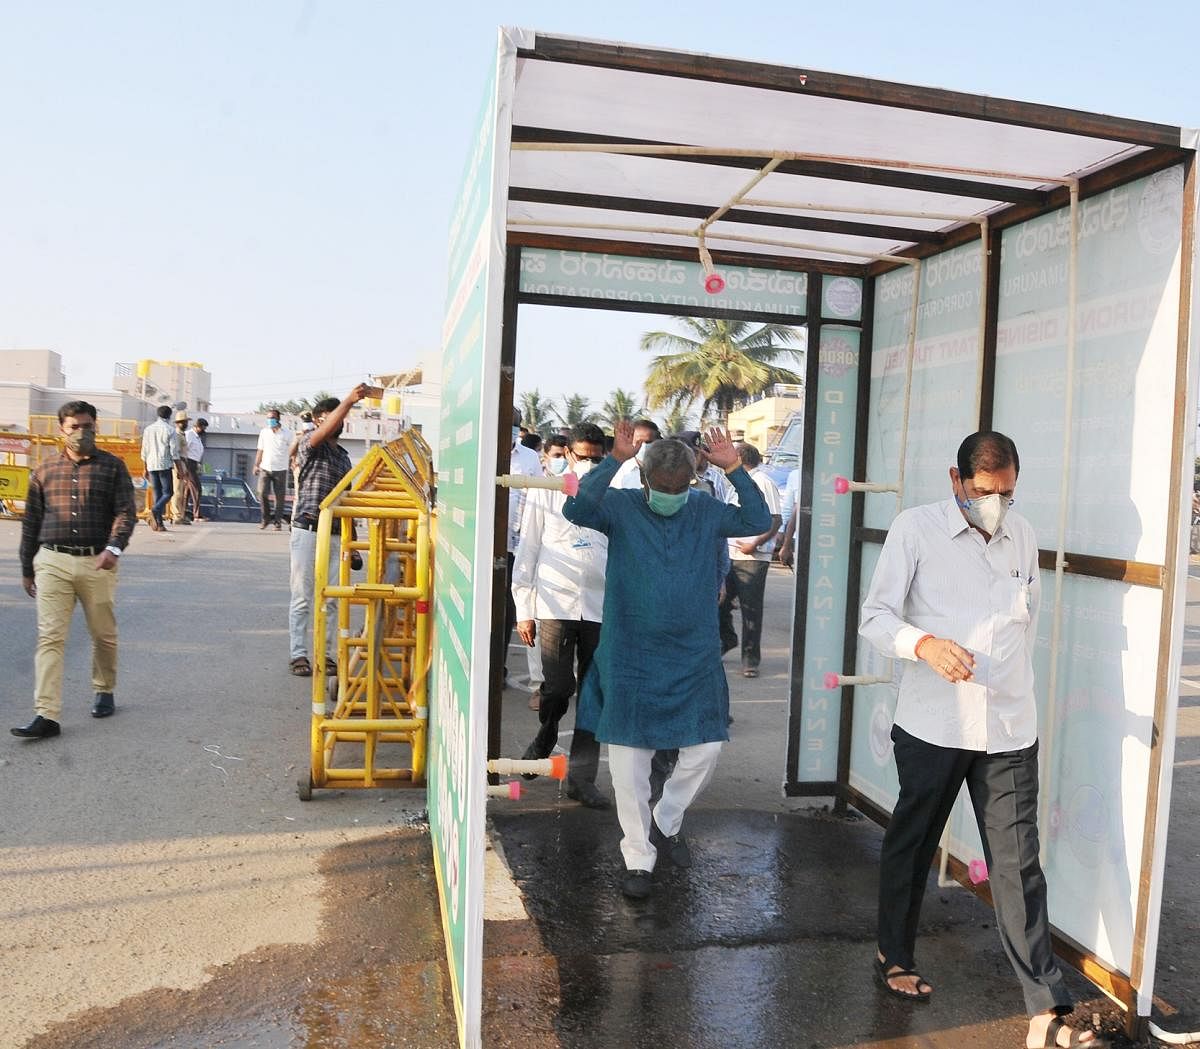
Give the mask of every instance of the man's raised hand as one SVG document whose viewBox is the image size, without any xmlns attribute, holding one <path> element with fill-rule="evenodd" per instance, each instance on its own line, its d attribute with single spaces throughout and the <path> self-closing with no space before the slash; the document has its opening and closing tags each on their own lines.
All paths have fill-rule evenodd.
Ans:
<svg viewBox="0 0 1200 1049">
<path fill-rule="evenodd" d="M 726 431 L 718 427 L 709 428 L 705 436 L 708 460 L 719 468 L 726 471 L 741 464 L 738 453 Z"/>
<path fill-rule="evenodd" d="M 634 428 L 632 422 L 628 420 L 618 420 L 614 428 L 614 442 L 612 454 L 619 462 L 624 462 L 634 457 L 637 450 L 637 445 L 634 440 Z"/>
</svg>

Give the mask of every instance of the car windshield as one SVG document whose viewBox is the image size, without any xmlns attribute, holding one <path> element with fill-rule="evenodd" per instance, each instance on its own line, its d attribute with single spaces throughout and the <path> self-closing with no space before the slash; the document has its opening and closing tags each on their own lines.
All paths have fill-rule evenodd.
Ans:
<svg viewBox="0 0 1200 1049">
<path fill-rule="evenodd" d="M 788 425 L 779 442 L 772 450 L 769 457 L 770 463 L 774 466 L 790 468 L 799 467 L 803 443 L 803 423 L 801 418 L 796 418 Z"/>
</svg>

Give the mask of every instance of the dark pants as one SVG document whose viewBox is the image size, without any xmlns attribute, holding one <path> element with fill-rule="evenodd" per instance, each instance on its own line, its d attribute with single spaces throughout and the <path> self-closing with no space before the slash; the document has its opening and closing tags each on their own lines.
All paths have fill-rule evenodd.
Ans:
<svg viewBox="0 0 1200 1049">
<path fill-rule="evenodd" d="M 738 646 L 738 638 L 733 626 L 732 605 L 735 599 L 739 602 L 742 624 L 741 659 L 743 668 L 757 668 L 761 660 L 760 644 L 762 628 L 764 597 L 769 561 L 751 560 L 733 560 L 725 582 L 725 593 L 719 605 L 719 622 L 723 653 Z"/>
<path fill-rule="evenodd" d="M 590 666 L 600 638 L 601 623 L 579 620 L 538 620 L 543 666 L 543 680 L 539 710 L 540 729 L 529 749 L 533 756 L 541 758 L 549 756 L 557 742 L 559 722 L 568 709 L 570 698 Z M 569 760 L 569 780 L 573 783 L 595 783 L 599 760 L 599 744 L 593 734 L 576 727 L 573 736 Z"/>
<path fill-rule="evenodd" d="M 507 679 L 507 663 L 508 655 L 516 622 L 516 608 L 514 599 L 512 595 L 512 577 L 515 561 L 515 553 L 509 551 L 506 556 L 506 584 L 505 588 L 506 600 L 505 627 L 505 643 L 503 664 L 505 683 Z"/>
<path fill-rule="evenodd" d="M 287 470 L 272 471 L 260 470 L 258 485 L 258 492 L 261 504 L 262 522 L 269 523 L 273 520 L 278 526 L 284 521 L 283 512 L 287 481 Z M 272 489 L 274 493 L 274 510 L 273 514 L 270 499 Z"/>
<path fill-rule="evenodd" d="M 889 963 L 912 969 L 918 921 L 930 868 L 944 827 L 962 785 L 966 781 L 981 836 L 1002 946 L 1020 982 L 1029 1015 L 1052 1009 L 1070 1010 L 1071 998 L 1052 953 L 1044 876 L 1040 866 L 1037 820 L 1038 772 L 1038 743 L 1024 750 L 994 754 L 941 747 L 922 741 L 894 725 L 892 736 L 901 792 L 884 838 L 880 861 L 879 948 Z"/>
<path fill-rule="evenodd" d="M 149 471 L 151 481 L 155 498 L 151 511 L 152 516 L 161 524 L 164 509 L 174 494 L 173 481 L 173 468 L 171 469 Z"/>
</svg>

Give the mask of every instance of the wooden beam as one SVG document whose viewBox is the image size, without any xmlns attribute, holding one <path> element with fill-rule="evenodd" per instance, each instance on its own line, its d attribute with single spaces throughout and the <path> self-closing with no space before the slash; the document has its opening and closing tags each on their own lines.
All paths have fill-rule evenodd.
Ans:
<svg viewBox="0 0 1200 1049">
<path fill-rule="evenodd" d="M 538 34 L 533 48 L 518 51 L 521 58 L 646 73 L 836 99 L 1118 141 L 1147 146 L 1178 145 L 1182 130 L 1177 126 L 1109 116 L 1065 108 L 846 75 L 697 54 L 588 41 Z"/>
<path fill-rule="evenodd" d="M 800 212 L 754 211 L 741 208 L 733 208 L 723 214 L 720 221 L 771 227 L 814 231 L 869 238 L 888 241 L 943 243 L 947 234 L 935 230 L 848 220 L 820 218 Z M 696 204 L 525 187 L 509 187 L 509 200 L 572 207 L 700 219 L 707 219 L 717 208 L 716 204 Z M 719 237 L 715 231 L 710 236 Z"/>
<path fill-rule="evenodd" d="M 874 185 L 1005 203 L 1039 205 L 1045 201 L 1047 194 L 1044 190 L 910 171 L 870 167 L 832 162 L 790 160 L 778 166 L 775 173 L 780 174 Z M 512 142 L 547 142 L 669 146 L 686 144 L 515 125 L 512 130 Z M 638 154 L 651 159 L 753 170 L 759 170 L 769 158 L 769 153 L 760 158 L 659 154 Z"/>
<path fill-rule="evenodd" d="M 1080 182 L 1080 199 L 1084 200 L 1121 185 L 1182 162 L 1195 155 L 1192 151 L 1177 148 L 1152 150 L 1141 153 L 1084 177 Z M 1037 206 L 1025 205 L 1008 207 L 989 215 L 990 228 L 998 231 L 1060 209 L 1069 206 L 1069 190 L 1063 187 L 1047 192 L 1045 202 Z M 912 258 L 926 258 L 979 238 L 978 228 L 972 224 L 948 232 L 945 243 L 938 248 L 920 245 L 913 248 L 900 250 L 896 254 Z M 886 261 L 881 261 L 870 265 L 870 272 L 876 276 L 906 264 Z"/>
</svg>

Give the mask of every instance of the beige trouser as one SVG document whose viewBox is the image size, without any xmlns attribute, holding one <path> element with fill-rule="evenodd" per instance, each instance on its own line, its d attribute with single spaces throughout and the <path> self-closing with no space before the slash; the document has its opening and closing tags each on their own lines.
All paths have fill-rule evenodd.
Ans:
<svg viewBox="0 0 1200 1049">
<path fill-rule="evenodd" d="M 92 682 L 94 691 L 111 693 L 115 690 L 117 674 L 117 628 L 114 610 L 118 568 L 103 570 L 95 567 L 96 557 L 71 555 L 41 548 L 34 558 L 38 633 L 35 661 L 35 712 L 49 720 L 60 721 L 62 701 L 63 657 L 76 600 L 82 604 L 93 643 Z"/>
</svg>

